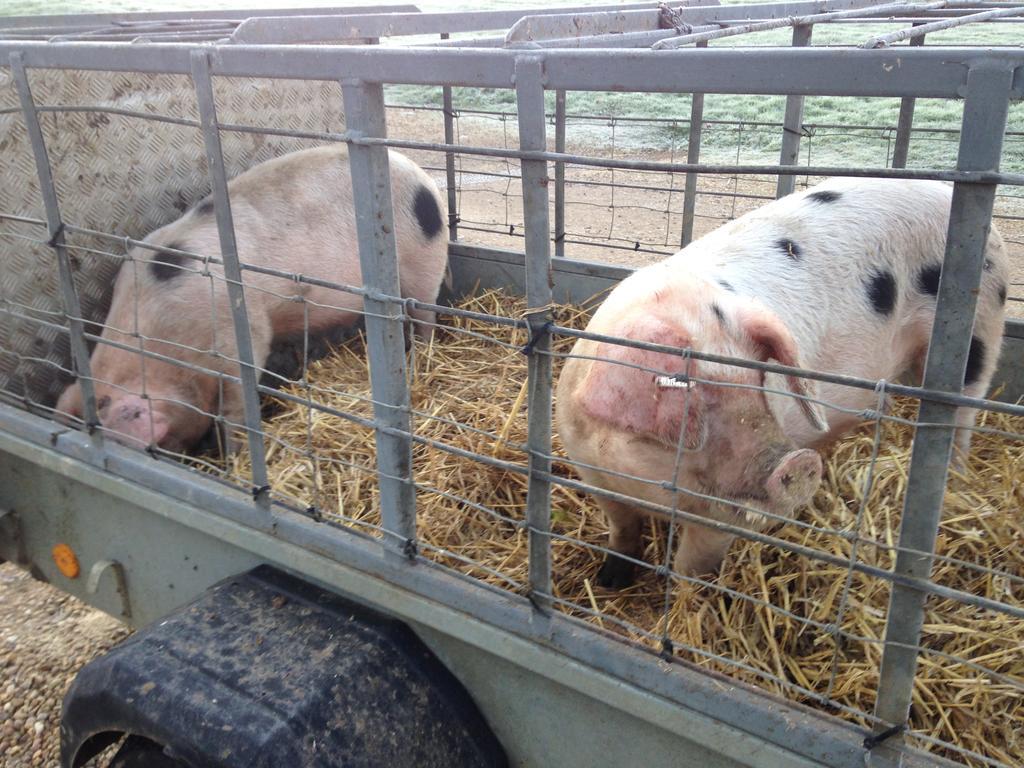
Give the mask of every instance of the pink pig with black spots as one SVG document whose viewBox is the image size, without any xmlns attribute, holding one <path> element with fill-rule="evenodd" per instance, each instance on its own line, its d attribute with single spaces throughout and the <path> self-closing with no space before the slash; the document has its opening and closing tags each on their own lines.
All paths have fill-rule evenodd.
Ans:
<svg viewBox="0 0 1024 768">
<path fill-rule="evenodd" d="M 140 336 L 147 350 L 168 358 L 147 357 L 131 350 L 98 342 L 91 359 L 100 424 L 113 439 L 138 447 L 155 446 L 173 452 L 188 452 L 205 436 L 218 416 L 237 426 L 245 421 L 241 387 L 215 374 L 239 374 L 238 357 L 230 303 L 222 266 L 209 264 L 212 279 L 201 274 L 202 264 L 173 251 L 221 256 L 214 202 L 208 199 L 176 221 L 148 235 L 146 242 L 173 250 L 156 252 L 136 246 L 118 274 L 102 337 L 137 349 Z M 294 152 L 260 164 L 231 181 L 228 188 L 240 262 L 344 285 L 362 285 L 347 146 L 327 146 Z M 255 365 L 261 369 L 282 344 L 301 345 L 304 333 L 315 339 L 354 326 L 361 319 L 362 296 L 260 272 L 244 271 L 243 277 Z M 389 151 L 396 247 L 402 295 L 432 304 L 436 300 L 447 270 L 447 237 L 444 228 L 445 208 L 438 189 L 427 173 L 401 153 Z M 80 418 L 84 415 L 80 384 L 76 381 L 59 397 L 57 412 Z M 436 313 L 415 307 L 409 311 L 419 331 L 429 336 Z M 228 430 L 228 449 L 236 443 Z"/>
<path fill-rule="evenodd" d="M 953 187 L 932 181 L 834 179 L 762 207 L 697 240 L 668 259 L 639 270 L 616 286 L 587 326 L 591 332 L 716 354 L 866 378 L 891 380 L 922 371 L 934 317 Z M 788 518 L 810 501 L 821 481 L 822 463 L 817 450 L 858 425 L 857 412 L 876 407 L 877 395 L 870 391 L 581 339 L 563 369 L 557 387 L 557 425 L 567 452 L 587 484 L 672 508 L 672 482 L 699 495 L 678 492 L 679 510 L 754 530 L 764 530 L 773 522 L 759 511 Z M 996 367 L 1001 343 L 1009 267 L 1001 237 L 993 228 L 987 241 L 985 265 L 963 390 L 969 396 L 985 396 Z M 718 570 L 734 535 L 683 520 L 673 567 L 682 575 Z M 644 509 L 614 499 L 596 498 L 610 525 L 609 549 L 639 560 Z M 633 582 L 633 563 L 609 555 L 597 578 L 602 586 L 620 588 Z M 961 429 L 956 438 L 961 461 L 969 448 L 970 429 Z M 976 411 L 961 407 L 956 418 L 962 427 L 973 426 Z M 814 400 L 832 404 L 853 413 L 824 407 Z"/>
</svg>

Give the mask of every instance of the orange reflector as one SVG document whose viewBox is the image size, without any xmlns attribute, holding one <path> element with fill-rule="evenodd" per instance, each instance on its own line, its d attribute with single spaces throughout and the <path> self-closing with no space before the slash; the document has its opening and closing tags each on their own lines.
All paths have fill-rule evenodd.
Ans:
<svg viewBox="0 0 1024 768">
<path fill-rule="evenodd" d="M 53 559 L 61 573 L 66 577 L 72 579 L 77 578 L 80 573 L 80 566 L 77 557 L 71 547 L 65 544 L 61 543 L 53 547 L 52 552 Z"/>
</svg>

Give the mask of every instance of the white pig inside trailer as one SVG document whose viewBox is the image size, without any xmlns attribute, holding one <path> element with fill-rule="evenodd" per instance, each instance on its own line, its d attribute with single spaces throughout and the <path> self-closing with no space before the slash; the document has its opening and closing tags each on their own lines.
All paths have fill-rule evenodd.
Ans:
<svg viewBox="0 0 1024 768">
<path fill-rule="evenodd" d="M 940 182 L 831 179 L 804 193 L 791 195 L 732 221 L 663 261 L 640 270 L 619 284 L 597 311 L 587 329 L 591 332 L 716 354 L 879 380 L 921 371 L 931 333 L 953 189 Z M 770 521 L 750 508 L 786 518 L 811 499 L 820 481 L 821 461 L 815 451 L 857 425 L 857 412 L 876 405 L 874 392 L 611 344 L 580 339 L 562 371 L 557 392 L 558 427 L 568 453 L 585 481 L 600 488 L 759 531 Z M 984 396 L 995 371 L 1001 344 L 1009 266 L 1002 239 L 991 229 L 963 390 L 969 396 Z M 683 523 L 674 568 L 682 574 L 717 570 L 734 536 L 699 524 Z M 643 509 L 616 500 L 598 497 L 610 527 L 610 549 L 635 559 L 640 557 Z M 597 579 L 603 586 L 623 587 L 633 580 L 633 564 L 609 555 Z M 969 449 L 970 431 L 962 428 L 956 438 L 961 457 Z M 976 412 L 961 407 L 957 424 L 973 426 Z M 672 482 L 699 495 L 667 490 Z M 789 391 L 798 397 L 763 392 L 762 388 Z M 745 510 L 709 498 L 724 498 L 749 508 Z M 816 399 L 845 409 L 823 408 Z"/>
<path fill-rule="evenodd" d="M 191 449 L 207 432 L 218 415 L 231 425 L 243 423 L 243 404 L 240 386 L 188 366 L 196 366 L 237 376 L 239 371 L 230 304 L 222 266 L 197 261 L 174 251 L 221 257 L 214 203 L 208 198 L 176 221 L 150 234 L 144 241 L 171 250 L 156 252 L 136 246 L 118 275 L 102 338 L 137 348 L 141 340 L 147 350 L 186 364 L 181 365 L 99 342 L 91 358 L 100 424 L 121 442 L 181 452 Z M 228 187 L 239 259 L 242 263 L 350 286 L 362 286 L 347 147 L 331 146 L 292 153 L 258 165 L 230 182 Z M 263 368 L 275 342 L 324 333 L 355 325 L 362 309 L 362 296 L 258 272 L 242 271 L 255 366 Z M 444 205 L 436 185 L 424 171 L 401 153 L 389 151 L 395 233 L 402 296 L 434 303 L 447 270 L 447 256 Z M 77 418 L 82 416 L 82 390 L 76 381 L 60 397 L 56 410 Z M 428 334 L 435 319 L 433 312 L 413 308 L 410 313 L 420 330 Z"/>
</svg>

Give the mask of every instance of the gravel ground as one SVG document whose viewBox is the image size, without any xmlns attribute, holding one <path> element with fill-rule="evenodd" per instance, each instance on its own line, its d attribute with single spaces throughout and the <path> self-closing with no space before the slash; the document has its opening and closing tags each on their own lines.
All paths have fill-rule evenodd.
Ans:
<svg viewBox="0 0 1024 768">
<path fill-rule="evenodd" d="M 32 579 L 27 573 L 9 564 L 0 565 L 0 767 L 5 768 L 57 768 L 59 752 L 59 721 L 62 698 L 79 668 L 123 639 L 130 632 L 115 619 L 91 608 L 73 597 Z"/>
</svg>

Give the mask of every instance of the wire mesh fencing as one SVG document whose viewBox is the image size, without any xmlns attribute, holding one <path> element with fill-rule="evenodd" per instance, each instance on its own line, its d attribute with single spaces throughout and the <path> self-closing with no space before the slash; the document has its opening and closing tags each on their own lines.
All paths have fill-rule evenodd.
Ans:
<svg viewBox="0 0 1024 768">
<path fill-rule="evenodd" d="M 564 185 L 564 231 L 553 231 L 554 240 L 569 257 L 638 266 L 674 253 L 687 243 L 683 234 L 686 218 L 685 172 L 581 166 L 566 162 Z M 524 230 L 521 182 L 515 163 L 509 158 L 456 154 L 457 191 L 455 216 L 464 241 L 515 250 L 521 249 Z M 576 114 L 565 114 L 566 150 L 604 159 L 650 160 L 670 166 L 687 163 L 689 118 Z M 698 237 L 776 198 L 776 176 L 738 173 L 697 174 L 692 237 Z M 800 164 L 843 166 L 843 150 L 856 154 L 866 165 L 891 169 L 897 127 L 805 123 L 801 125 Z M 777 159 L 783 127 L 781 122 L 703 120 L 697 135 L 703 162 L 726 164 L 768 164 Z M 518 146 L 516 112 L 456 107 L 453 116 L 456 144 L 473 141 L 508 150 Z M 993 218 L 1015 257 L 1024 252 L 1024 198 L 1016 187 L 1006 186 L 999 191 Z M 954 159 L 960 128 L 913 127 L 909 136 L 910 167 L 928 165 L 916 157 Z M 1019 170 L 1024 153 L 1024 132 L 1006 131 L 1003 169 Z M 435 108 L 398 103 L 391 105 L 398 126 L 411 137 L 427 138 L 423 131 L 409 130 L 407 114 L 428 114 Z M 1023 274 L 1016 272 L 1012 281 L 1010 313 L 1021 316 Z M 820 177 L 797 175 L 796 189 L 805 189 L 820 181 Z M 549 111 L 549 148 L 555 150 L 556 113 Z M 440 175 L 444 166 L 423 157 L 424 167 Z M 560 203 L 551 195 L 551 215 L 554 220 Z"/>
<path fill-rule="evenodd" d="M 60 114 L 61 104 L 36 105 L 21 79 L 21 98 L 45 199 L 45 217 L 0 211 L 2 235 L 50 257 L 47 279 L 74 297 L 79 258 L 109 262 L 130 311 L 101 323 L 68 305 L 63 313 L 0 295 L 0 313 L 56 337 L 80 337 L 74 366 L 7 348 L 3 354 L 79 381 L 83 404 L 68 417 L 10 387 L 6 399 L 45 410 L 105 441 L 133 442 L 159 459 L 181 460 L 250 493 L 268 521 L 284 506 L 324 525 L 356 528 L 415 561 L 429 562 L 459 578 L 518 593 L 540 610 L 631 641 L 644 650 L 759 685 L 792 700 L 813 704 L 863 726 L 867 750 L 905 728 L 911 743 L 970 764 L 1014 765 L 1019 748 L 1024 563 L 1018 542 L 1024 406 L 907 384 L 852 377 L 586 331 L 595 300 L 556 304 L 545 263 L 560 242 L 569 256 L 633 253 L 649 258 L 674 252 L 683 238 L 686 120 L 566 116 L 566 147 L 551 146 L 536 62 L 517 63 L 519 111 L 450 113 L 455 143 L 432 141 L 444 127 L 444 112 L 396 107 L 391 140 L 383 139 L 383 89 L 364 82 L 343 84 L 346 129 L 307 130 L 221 121 L 208 57 L 191 56 L 199 109 L 187 116 L 123 110 L 115 116 L 143 133 L 150 120 L 175 120 L 196 133 L 207 156 L 216 237 L 202 247 L 155 243 L 95 228 L 64 214 L 46 170 L 64 159 L 47 155 L 39 116 Z M 681 470 L 701 448 L 678 429 L 668 472 L 640 472 L 619 455 L 600 456 L 600 463 L 570 458 L 550 422 L 551 390 L 568 361 L 595 361 L 573 350 L 577 341 L 669 355 L 678 365 L 642 371 L 682 397 L 684 424 L 695 387 L 738 396 L 795 398 L 861 424 L 827 456 L 821 486 L 795 516 L 718 485 L 680 482 Z M 362 255 L 363 275 L 305 274 L 248 258 L 219 140 L 233 132 L 348 144 L 353 186 L 350 241 L 327 245 L 325 263 L 341 250 Z M 479 290 L 448 302 L 411 296 L 397 274 L 383 274 L 402 237 L 400 210 L 386 204 L 386 147 L 408 151 L 438 180 L 454 171 L 458 239 L 528 252 L 525 282 L 480 268 L 480 282 L 508 281 L 508 292 Z M 918 432 L 953 436 L 950 417 L 920 423 L 927 406 L 978 408 L 971 456 L 937 484 L 945 499 L 935 550 L 908 545 L 901 532 Z M 696 235 L 773 199 L 774 179 L 744 169 L 757 163 L 744 154 L 760 130 L 778 132 L 778 125 L 704 123 L 708 146 L 724 148 L 698 186 Z M 883 661 L 894 649 L 912 652 L 918 671 L 907 722 L 878 714 Z M 678 566 L 673 554 L 709 535 L 735 540 L 717 577 Z M 900 588 L 923 595 L 921 639 L 889 636 L 889 602 Z M 557 162 L 566 164 L 564 232 L 551 231 L 549 202 L 529 181 Z M 789 375 L 861 392 L 864 408 L 795 394 L 777 382 Z M 864 137 L 881 147 L 891 129 L 805 126 L 807 165 L 818 162 L 817 139 Z M 301 318 L 270 348 L 258 329 L 260 306 Z M 633 547 L 627 552 L 608 540 L 608 511 L 628 507 Z M 188 285 L 188 302 L 147 305 L 137 299 L 146 280 L 170 295 Z M 633 584 L 616 591 L 597 584 L 604 561 L 635 572 Z M 996 214 L 1012 245 L 1018 195 L 1006 184 Z M 127 396 L 141 426 L 128 433 L 112 425 L 108 412 Z M 653 157 L 641 142 L 655 129 L 669 136 Z M 432 128 L 402 123 L 402 111 L 429 113 Z M 636 368 L 600 346 L 603 364 Z M 923 574 L 900 567 L 905 557 L 928 563 Z M 162 440 L 172 422 L 189 439 Z M 114 374 L 130 367 L 141 389 Z M 202 195 L 190 195 L 191 212 L 204 205 Z M 85 106 L 89 113 L 110 114 L 104 105 Z"/>
</svg>

